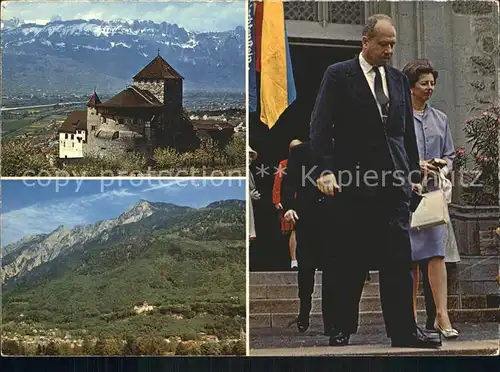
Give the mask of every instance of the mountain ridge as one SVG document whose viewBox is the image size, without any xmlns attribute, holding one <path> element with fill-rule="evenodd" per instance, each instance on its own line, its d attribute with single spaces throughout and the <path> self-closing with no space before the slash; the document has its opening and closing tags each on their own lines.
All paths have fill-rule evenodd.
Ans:
<svg viewBox="0 0 500 372">
<path fill-rule="evenodd" d="M 146 227 L 152 230 L 166 227 L 169 222 L 175 222 L 189 212 L 195 212 L 192 216 L 202 215 L 207 209 L 220 208 L 244 208 L 244 201 L 235 199 L 218 201 L 209 204 L 214 207 L 196 208 L 161 202 L 152 202 L 142 199 L 117 216 L 108 220 L 101 220 L 85 225 L 77 225 L 70 229 L 62 225 L 51 232 L 46 234 L 37 234 L 25 237 L 17 242 L 7 245 L 4 249 L 4 254 L 2 262 L 2 284 L 25 275 L 37 267 L 53 260 L 61 254 L 65 254 L 82 248 L 87 244 L 99 244 L 114 240 L 124 236 L 133 237 L 136 232 L 142 232 L 145 227 L 141 225 L 141 221 L 151 219 L 144 223 Z M 123 227 L 128 225 L 133 225 L 133 227 Z"/>
<path fill-rule="evenodd" d="M 242 25 L 232 30 L 217 32 L 192 32 L 169 22 L 137 21 L 128 22 L 120 21 L 90 20 L 52 21 L 44 25 L 29 24 L 6 20 L 2 32 L 3 66 L 4 93 L 10 94 L 24 89 L 34 91 L 46 89 L 45 84 L 53 91 L 69 91 L 83 93 L 93 86 L 103 87 L 108 92 L 123 89 L 124 83 L 130 82 L 132 77 L 158 54 L 158 48 L 161 54 L 185 79 L 185 89 L 206 87 L 214 91 L 223 90 L 243 90 L 245 82 L 245 31 Z M 64 85 L 64 76 L 72 77 L 73 85 L 69 87 Z M 18 82 L 22 87 L 17 88 L 14 82 Z M 29 68 L 35 64 L 37 68 Z"/>
<path fill-rule="evenodd" d="M 197 340 L 200 334 L 214 335 L 220 340 L 235 340 L 244 326 L 246 313 L 245 237 L 246 215 L 243 203 L 230 200 L 210 207 L 196 208 L 184 207 L 166 203 L 151 203 L 141 200 L 114 219 L 125 217 L 126 221 L 133 212 L 141 219 L 109 228 L 100 235 L 88 240 L 72 249 L 64 249 L 56 256 L 22 275 L 3 284 L 2 297 L 2 337 L 27 340 L 40 343 L 59 338 L 76 343 L 86 339 L 115 339 L 121 345 L 135 339 L 138 343 L 145 337 L 180 337 L 184 340 Z M 64 233 L 65 228 L 57 228 L 58 233 Z M 144 312 L 136 310 L 143 305 Z M 153 211 L 150 215 L 144 211 Z"/>
</svg>

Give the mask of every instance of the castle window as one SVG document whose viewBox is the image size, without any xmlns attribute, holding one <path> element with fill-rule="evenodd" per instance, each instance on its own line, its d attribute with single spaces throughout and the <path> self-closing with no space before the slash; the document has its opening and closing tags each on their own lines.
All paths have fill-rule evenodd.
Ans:
<svg viewBox="0 0 500 372">
<path fill-rule="evenodd" d="M 65 133 L 65 139 L 68 139 L 68 133 Z"/>
<path fill-rule="evenodd" d="M 72 146 L 74 149 L 74 142 L 72 142 Z"/>
<path fill-rule="evenodd" d="M 74 140 L 74 134 L 71 134 L 71 140 Z"/>
<path fill-rule="evenodd" d="M 95 131 L 96 130 L 96 126 L 94 125 L 91 126 L 91 131 Z"/>
<path fill-rule="evenodd" d="M 118 119 L 118 124 L 124 124 L 124 120 L 125 119 L 122 118 Z"/>
</svg>

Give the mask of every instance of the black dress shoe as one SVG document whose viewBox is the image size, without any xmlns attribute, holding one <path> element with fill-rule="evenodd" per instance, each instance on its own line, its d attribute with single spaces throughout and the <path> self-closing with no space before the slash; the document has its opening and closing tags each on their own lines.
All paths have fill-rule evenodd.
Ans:
<svg viewBox="0 0 500 372">
<path fill-rule="evenodd" d="M 338 332 L 334 331 L 330 333 L 329 345 L 332 346 L 345 346 L 349 344 L 349 340 L 350 336 L 349 334 L 345 334 L 342 332 Z"/>
<path fill-rule="evenodd" d="M 297 327 L 300 333 L 304 333 L 309 327 L 309 316 L 304 316 L 300 314 L 299 315 L 297 318 L 297 323 L 296 321 Z"/>
<path fill-rule="evenodd" d="M 397 338 L 393 338 L 391 342 L 391 347 L 398 347 L 421 348 L 438 348 L 442 346 L 441 337 L 430 337 L 424 333 L 421 329 L 417 327 L 416 332 L 412 335 L 408 337 Z"/>
</svg>

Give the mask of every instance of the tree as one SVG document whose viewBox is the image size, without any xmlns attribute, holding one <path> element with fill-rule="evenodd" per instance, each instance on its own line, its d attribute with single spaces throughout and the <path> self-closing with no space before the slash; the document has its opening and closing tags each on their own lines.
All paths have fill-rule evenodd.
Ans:
<svg viewBox="0 0 500 372">
<path fill-rule="evenodd" d="M 220 355 L 221 353 L 221 348 L 218 342 L 204 342 L 200 347 L 201 355 Z"/>
<path fill-rule="evenodd" d="M 122 355 L 141 355 L 139 347 L 136 339 L 129 335 L 126 339 L 126 343 L 123 348 L 122 351 Z"/>
<path fill-rule="evenodd" d="M 39 344 L 37 344 L 36 351 L 36 355 L 44 355 L 44 348 Z"/>
<path fill-rule="evenodd" d="M 96 343 L 95 348 L 95 354 L 98 355 L 121 355 L 122 353 L 122 346 L 120 341 L 113 338 L 99 338 Z"/>
<path fill-rule="evenodd" d="M 45 349 L 45 355 L 58 355 L 60 354 L 58 346 L 54 341 L 50 341 Z"/>
<path fill-rule="evenodd" d="M 238 340 L 233 346 L 233 354 L 236 355 L 246 355 L 246 346 L 245 341 L 241 340 Z"/>
<path fill-rule="evenodd" d="M 17 341 L 15 340 L 6 340 L 2 342 L 2 353 L 8 355 L 19 355 L 19 346 Z"/>
<path fill-rule="evenodd" d="M 221 355 L 233 355 L 232 347 L 228 342 L 224 342 L 221 347 Z"/>
<path fill-rule="evenodd" d="M 94 353 L 94 346 L 91 341 L 88 337 L 85 337 L 82 344 L 81 349 L 82 354 L 85 355 L 93 355 Z"/>
</svg>

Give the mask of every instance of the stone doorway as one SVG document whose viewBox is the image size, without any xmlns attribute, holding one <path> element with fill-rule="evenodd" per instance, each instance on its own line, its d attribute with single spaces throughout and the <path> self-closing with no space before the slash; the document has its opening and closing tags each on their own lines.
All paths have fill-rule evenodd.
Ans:
<svg viewBox="0 0 500 372">
<path fill-rule="evenodd" d="M 250 271 L 274 271 L 285 270 L 290 267 L 287 237 L 282 235 L 280 231 L 279 217 L 272 203 L 272 192 L 274 177 L 274 168 L 280 161 L 288 156 L 288 144 L 294 138 L 299 137 L 304 139 L 308 138 L 310 118 L 323 75 L 328 66 L 334 63 L 355 57 L 360 50 L 360 42 L 336 43 L 332 40 L 319 40 L 300 38 L 290 38 L 290 51 L 297 94 L 297 99 L 282 115 L 274 127 L 270 130 L 258 120 L 258 115 L 252 115 L 250 119 L 250 145 L 259 153 L 258 166 L 262 164 L 269 167 L 269 174 L 261 176 L 253 169 L 257 186 L 262 198 L 255 205 L 254 212 L 256 221 L 257 239 L 251 242 L 250 253 Z"/>
</svg>

